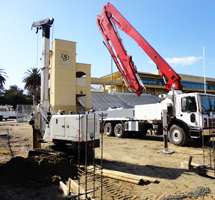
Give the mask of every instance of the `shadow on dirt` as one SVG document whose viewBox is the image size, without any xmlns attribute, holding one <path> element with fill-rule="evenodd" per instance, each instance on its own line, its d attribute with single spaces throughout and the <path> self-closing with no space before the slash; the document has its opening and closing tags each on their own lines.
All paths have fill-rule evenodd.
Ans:
<svg viewBox="0 0 215 200">
<path fill-rule="evenodd" d="M 132 164 L 124 162 L 115 161 L 103 160 L 103 168 L 128 173 L 135 175 L 139 175 L 151 177 L 158 178 L 173 180 L 177 179 L 179 177 L 184 173 L 189 173 L 191 172 L 185 169 L 173 168 L 163 167 L 148 165 L 143 166 L 145 165 Z M 100 164 L 100 160 L 96 160 L 97 163 Z"/>
<path fill-rule="evenodd" d="M 144 137 L 139 137 L 132 135 L 128 138 L 130 139 L 134 139 L 150 141 L 158 141 L 163 142 L 163 137 L 161 134 L 160 136 L 154 135 L 147 135 Z M 191 138 L 185 146 L 186 147 L 202 148 L 202 146 L 203 146 L 201 142 L 197 142 L 192 139 Z M 215 137 L 213 142 L 213 137 L 210 139 L 211 140 L 207 142 L 203 145 L 209 147 L 213 147 L 213 143 L 215 143 Z"/>
</svg>

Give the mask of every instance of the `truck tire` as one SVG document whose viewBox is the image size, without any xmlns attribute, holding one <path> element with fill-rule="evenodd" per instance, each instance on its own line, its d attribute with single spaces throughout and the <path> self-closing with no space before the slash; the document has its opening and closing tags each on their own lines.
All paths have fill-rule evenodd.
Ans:
<svg viewBox="0 0 215 200">
<path fill-rule="evenodd" d="M 180 125 L 173 125 L 170 129 L 168 133 L 168 137 L 170 142 L 175 145 L 178 146 L 182 146 L 186 145 L 189 139 L 189 136 Z"/>
<path fill-rule="evenodd" d="M 122 124 L 121 123 L 117 123 L 119 124 L 116 124 L 114 128 L 114 132 L 115 136 L 119 138 L 123 138 L 127 137 L 127 132 L 125 132 Z"/>
<path fill-rule="evenodd" d="M 104 129 L 104 133 L 108 136 L 113 136 L 114 134 L 114 132 L 113 127 L 111 123 L 106 123 Z"/>
<path fill-rule="evenodd" d="M 3 119 L 3 116 L 1 114 L 0 116 L 0 121 L 4 120 Z"/>
</svg>

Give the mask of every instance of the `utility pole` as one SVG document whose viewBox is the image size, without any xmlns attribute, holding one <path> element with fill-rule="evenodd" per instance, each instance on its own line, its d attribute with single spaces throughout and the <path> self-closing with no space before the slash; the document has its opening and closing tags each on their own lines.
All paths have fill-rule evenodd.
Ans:
<svg viewBox="0 0 215 200">
<path fill-rule="evenodd" d="M 203 61 L 204 75 L 204 92 L 206 95 L 206 80 L 205 67 L 205 49 L 203 45 Z"/>
<path fill-rule="evenodd" d="M 111 55 L 111 96 L 113 93 L 113 59 Z"/>
</svg>

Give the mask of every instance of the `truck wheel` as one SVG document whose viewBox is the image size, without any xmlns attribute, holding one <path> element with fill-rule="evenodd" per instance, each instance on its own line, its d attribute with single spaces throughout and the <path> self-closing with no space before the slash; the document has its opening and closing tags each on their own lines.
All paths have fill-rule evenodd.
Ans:
<svg viewBox="0 0 215 200">
<path fill-rule="evenodd" d="M 104 129 L 104 133 L 108 136 L 113 136 L 114 134 L 113 127 L 111 123 L 106 123 Z"/>
<path fill-rule="evenodd" d="M 116 124 L 114 128 L 114 132 L 115 136 L 119 138 L 123 138 L 127 137 L 127 132 L 125 132 L 121 123 L 117 124 Z"/>
<path fill-rule="evenodd" d="M 171 143 L 177 146 L 181 146 L 186 145 L 189 139 L 189 136 L 180 125 L 173 125 L 170 129 L 169 133 L 168 134 L 169 139 Z"/>
</svg>

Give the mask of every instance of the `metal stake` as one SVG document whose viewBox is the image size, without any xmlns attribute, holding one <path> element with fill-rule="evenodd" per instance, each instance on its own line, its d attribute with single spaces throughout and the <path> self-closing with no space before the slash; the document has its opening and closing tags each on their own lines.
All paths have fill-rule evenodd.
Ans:
<svg viewBox="0 0 215 200">
<path fill-rule="evenodd" d="M 87 144 L 87 139 L 88 125 L 88 115 L 86 115 L 86 134 L 85 149 L 85 193 L 87 190 L 87 152 L 88 154 L 87 147 L 88 147 Z M 87 199 L 87 194 L 85 194 L 85 198 Z"/>
<path fill-rule="evenodd" d="M 80 125 L 80 118 L 81 120 L 80 115 L 79 113 L 79 134 L 78 147 L 78 167 L 80 170 L 80 130 L 81 132 Z M 80 199 L 80 177 L 78 181 L 78 187 L 79 185 L 78 190 L 78 196 L 79 194 L 78 199 Z"/>
<path fill-rule="evenodd" d="M 102 171 L 103 167 L 103 162 L 102 164 L 103 158 L 103 128 L 104 130 L 103 123 L 103 112 L 102 115 L 102 126 L 101 124 L 102 128 L 101 131 L 102 129 L 101 138 L 101 200 L 103 199 L 103 185 L 102 183 L 103 179 L 102 181 L 103 169 Z"/>
<path fill-rule="evenodd" d="M 93 143 L 93 159 L 94 173 L 94 178 L 93 178 L 94 180 L 93 184 L 93 188 L 95 188 L 95 112 L 94 114 L 94 131 L 93 140 L 94 138 Z M 95 189 L 93 192 L 93 198 L 95 198 Z"/>
</svg>

